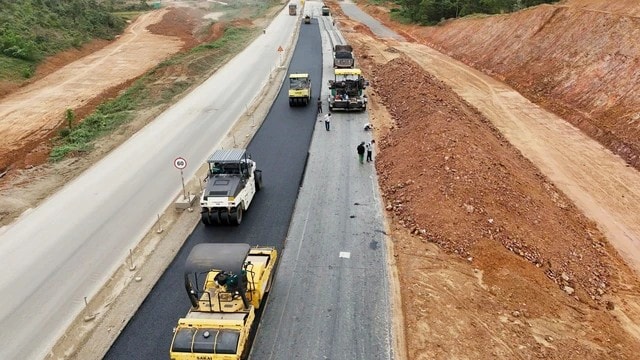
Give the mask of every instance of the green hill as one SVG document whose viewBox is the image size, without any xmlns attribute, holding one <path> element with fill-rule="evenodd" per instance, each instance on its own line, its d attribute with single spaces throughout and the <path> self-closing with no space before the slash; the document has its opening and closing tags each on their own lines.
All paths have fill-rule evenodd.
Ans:
<svg viewBox="0 0 640 360">
<path fill-rule="evenodd" d="M 80 46 L 95 38 L 110 39 L 123 31 L 125 24 L 123 19 L 109 13 L 106 7 L 94 0 L 0 0 L 0 80 L 16 80 L 30 77 L 38 63 L 46 57 L 66 49 Z"/>
</svg>

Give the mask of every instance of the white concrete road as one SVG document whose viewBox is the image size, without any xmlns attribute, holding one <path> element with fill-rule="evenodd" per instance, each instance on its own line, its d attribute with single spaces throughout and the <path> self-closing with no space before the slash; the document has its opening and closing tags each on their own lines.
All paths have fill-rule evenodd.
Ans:
<svg viewBox="0 0 640 360">
<path fill-rule="evenodd" d="M 41 359 L 84 305 L 84 297 L 91 298 L 118 266 L 124 263 L 127 254 L 151 227 L 158 213 L 163 212 L 181 189 L 180 173 L 172 165 L 174 158 L 181 156 L 189 161 L 184 177 L 189 178 L 217 145 L 268 80 L 272 70 L 279 62 L 278 46 L 288 47 L 297 18 L 289 16 L 286 7 L 258 39 L 211 78 L 116 150 L 28 214 L 22 217 L 0 235 L 0 263 L 3 267 L 0 281 L 0 359 Z"/>
</svg>

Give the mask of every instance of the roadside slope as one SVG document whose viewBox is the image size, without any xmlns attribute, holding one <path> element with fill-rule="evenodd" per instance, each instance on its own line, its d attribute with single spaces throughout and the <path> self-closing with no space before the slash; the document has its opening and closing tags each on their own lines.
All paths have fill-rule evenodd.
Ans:
<svg viewBox="0 0 640 360">
<path fill-rule="evenodd" d="M 363 8 L 387 24 L 415 41 L 426 44 L 491 75 L 502 80 L 531 100 L 554 112 L 598 141 L 640 170 L 640 90 L 640 44 L 637 40 L 640 29 L 640 5 L 635 1 L 619 1 L 591 0 L 589 1 L 569 1 L 563 5 L 542 5 L 511 14 L 477 18 L 468 18 L 446 22 L 442 26 L 422 27 L 391 22 L 385 8 L 369 6 Z"/>
<path fill-rule="evenodd" d="M 160 22 L 168 10 L 165 9 L 144 14 L 128 28 L 125 34 L 116 41 L 102 49 L 70 64 L 42 79 L 33 83 L 6 97 L 0 103 L 0 136 L 3 140 L 0 146 L 0 169 L 4 169 L 22 156 L 24 152 L 34 148 L 65 122 L 65 109 L 78 109 L 88 104 L 101 93 L 138 77 L 170 55 L 179 51 L 183 44 L 181 39 L 152 34 L 146 28 L 150 25 Z"/>
<path fill-rule="evenodd" d="M 430 357 L 491 358 L 504 359 L 540 357 L 554 359 L 606 358 L 633 359 L 638 350 L 640 313 L 636 305 L 640 296 L 636 277 L 594 224 L 529 161 L 521 155 L 483 115 L 395 48 L 352 39 L 363 67 L 372 80 L 375 124 L 380 130 L 380 153 L 376 162 L 387 209 L 390 214 L 401 286 L 408 354 L 413 359 Z"/>
</svg>

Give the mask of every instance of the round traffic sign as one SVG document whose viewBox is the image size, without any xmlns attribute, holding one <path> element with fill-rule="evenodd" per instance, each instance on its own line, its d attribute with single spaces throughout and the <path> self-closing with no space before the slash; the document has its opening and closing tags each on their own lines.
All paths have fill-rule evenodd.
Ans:
<svg viewBox="0 0 640 360">
<path fill-rule="evenodd" d="M 187 164 L 187 162 L 184 158 L 180 157 L 179 157 L 174 160 L 174 166 L 178 169 L 182 170 L 182 169 L 186 168 Z"/>
</svg>

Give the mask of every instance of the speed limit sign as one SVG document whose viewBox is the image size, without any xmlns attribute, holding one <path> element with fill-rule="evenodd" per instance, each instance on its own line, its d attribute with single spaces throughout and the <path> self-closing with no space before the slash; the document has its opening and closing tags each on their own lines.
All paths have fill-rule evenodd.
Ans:
<svg viewBox="0 0 640 360">
<path fill-rule="evenodd" d="M 184 158 L 180 157 L 179 157 L 174 160 L 174 166 L 178 169 L 182 170 L 182 169 L 186 168 L 187 164 L 187 162 Z"/>
</svg>

